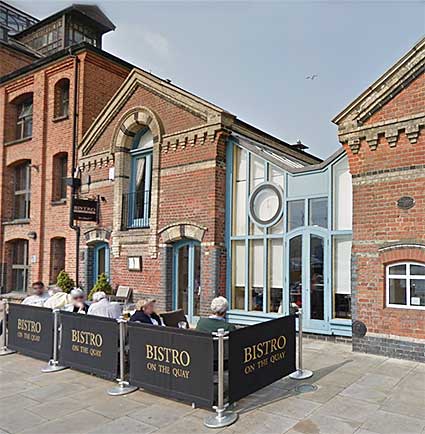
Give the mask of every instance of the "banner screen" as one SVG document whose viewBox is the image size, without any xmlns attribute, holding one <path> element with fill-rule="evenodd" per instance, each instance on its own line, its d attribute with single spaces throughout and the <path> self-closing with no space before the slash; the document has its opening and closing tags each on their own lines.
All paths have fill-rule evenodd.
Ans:
<svg viewBox="0 0 425 434">
<path fill-rule="evenodd" d="M 237 330 L 230 333 L 229 342 L 229 402 L 234 402 L 288 375 L 296 370 L 295 361 L 296 336 L 295 329 L 295 315 L 285 317 L 269 321 Z"/>
<path fill-rule="evenodd" d="M 51 309 L 26 305 L 12 303 L 9 304 L 8 327 L 8 347 L 11 349 L 26 355 L 44 360 L 51 360 L 53 349 L 53 314 Z"/>
<path fill-rule="evenodd" d="M 60 316 L 62 329 L 59 357 L 60 364 L 109 379 L 115 379 L 117 376 L 118 365 L 119 335 L 119 327 L 118 322 L 112 319 L 74 313 L 68 312 L 61 312 Z"/>
<path fill-rule="evenodd" d="M 128 323 L 129 343 L 130 383 L 150 391 L 201 406 L 210 407 L 213 402 L 213 341 L 212 336 L 194 331 L 146 325 L 135 323 Z"/>
</svg>

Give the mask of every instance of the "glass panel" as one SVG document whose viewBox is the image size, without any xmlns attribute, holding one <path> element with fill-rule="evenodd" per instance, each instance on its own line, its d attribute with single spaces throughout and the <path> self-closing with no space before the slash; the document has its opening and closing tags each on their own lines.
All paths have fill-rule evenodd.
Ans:
<svg viewBox="0 0 425 434">
<path fill-rule="evenodd" d="M 283 234 L 284 231 L 283 228 L 284 217 L 282 217 L 277 223 L 268 229 L 269 231 L 269 233 L 276 234 Z"/>
<path fill-rule="evenodd" d="M 274 239 L 269 241 L 269 270 L 270 292 L 268 298 L 269 303 L 268 310 L 270 312 L 274 312 L 283 313 L 282 301 L 283 291 L 283 239 Z"/>
<path fill-rule="evenodd" d="M 310 319 L 323 320 L 324 318 L 324 239 L 315 235 L 311 235 L 310 238 Z"/>
<path fill-rule="evenodd" d="M 327 202 L 327 198 L 316 198 L 309 200 L 309 225 L 314 226 L 318 226 L 326 228 L 328 227 L 328 215 Z"/>
<path fill-rule="evenodd" d="M 152 132 L 148 129 L 143 129 L 137 133 L 134 139 L 133 145 L 133 149 L 137 149 L 139 150 L 151 148 L 153 147 L 153 137 Z"/>
<path fill-rule="evenodd" d="M 305 218 L 305 204 L 304 200 L 297 200 L 288 202 L 288 232 L 299 227 L 304 226 Z"/>
<path fill-rule="evenodd" d="M 395 304 L 406 305 L 406 279 L 395 279 L 391 278 L 389 281 L 389 304 Z"/>
<path fill-rule="evenodd" d="M 289 293 L 290 311 L 293 312 L 295 307 L 302 308 L 302 236 L 298 235 L 289 241 Z"/>
<path fill-rule="evenodd" d="M 247 162 L 247 152 L 238 147 L 235 147 L 235 184 L 234 189 L 233 212 L 234 217 L 233 233 L 237 235 L 244 235 L 246 232 L 246 218 L 247 214 L 246 203 L 246 189 L 247 184 L 246 180 Z"/>
<path fill-rule="evenodd" d="M 232 274 L 233 288 L 232 309 L 244 309 L 245 291 L 245 243 L 244 241 L 233 241 L 232 264 Z"/>
<path fill-rule="evenodd" d="M 264 262 L 264 247 L 263 240 L 251 240 L 250 261 L 251 283 L 250 281 L 251 291 L 250 306 L 250 310 L 259 311 L 263 311 L 263 300 L 264 282 L 263 278 L 264 274 L 263 270 Z"/>
<path fill-rule="evenodd" d="M 12 272 L 12 290 L 22 292 L 26 290 L 27 273 L 27 269 L 13 269 Z"/>
<path fill-rule="evenodd" d="M 199 245 L 194 245 L 194 273 L 193 296 L 193 316 L 200 316 L 200 309 L 201 287 L 201 274 L 200 276 L 201 268 L 201 249 Z"/>
<path fill-rule="evenodd" d="M 351 318 L 351 246 L 352 244 L 350 236 L 341 236 L 339 237 L 334 237 L 333 244 L 333 281 L 334 303 L 334 318 Z"/>
<path fill-rule="evenodd" d="M 106 248 L 104 247 L 100 248 L 99 248 L 97 252 L 97 266 L 98 276 L 106 271 Z"/>
<path fill-rule="evenodd" d="M 135 159 L 134 174 L 133 182 L 134 202 L 133 219 L 144 219 L 145 203 L 145 199 L 146 167 L 146 157 L 140 157 Z"/>
<path fill-rule="evenodd" d="M 264 182 L 264 160 L 263 160 L 252 154 L 251 155 L 251 178 L 250 191 L 252 192 L 256 186 L 263 182 Z"/>
<path fill-rule="evenodd" d="M 420 265 L 416 265 L 412 264 L 410 266 L 410 275 L 425 275 L 425 266 Z"/>
<path fill-rule="evenodd" d="M 177 286 L 178 284 L 177 292 L 178 308 L 184 310 L 185 314 L 188 314 L 188 264 L 189 246 L 185 245 L 178 249 L 178 269 L 176 270 L 177 278 Z"/>
<path fill-rule="evenodd" d="M 268 188 L 264 188 L 256 195 L 253 208 L 255 217 L 262 221 L 269 221 L 275 216 L 279 209 L 279 199 L 275 191 Z"/>
<path fill-rule="evenodd" d="M 406 275 L 406 264 L 398 264 L 400 265 L 396 265 L 389 267 L 389 274 L 392 275 Z"/>
<path fill-rule="evenodd" d="M 423 279 L 412 279 L 410 282 L 411 287 L 410 302 L 411 306 L 425 306 L 425 280 Z"/>
<path fill-rule="evenodd" d="M 334 230 L 351 230 L 352 226 L 352 179 L 349 171 L 347 159 L 344 159 L 335 165 L 334 172 L 334 194 L 335 200 L 333 205 L 334 207 Z"/>
<path fill-rule="evenodd" d="M 25 241 L 17 241 L 13 243 L 13 248 L 12 255 L 13 265 L 27 265 L 27 252 L 26 254 L 27 246 L 27 242 Z"/>
<path fill-rule="evenodd" d="M 283 188 L 284 186 L 284 179 L 283 172 L 277 169 L 272 166 L 270 166 L 270 180 L 274 183 L 278 185 Z"/>
<path fill-rule="evenodd" d="M 27 217 L 26 208 L 27 207 L 26 194 L 17 194 L 16 196 L 15 194 L 14 207 L 14 218 L 17 219 L 23 219 Z"/>
</svg>

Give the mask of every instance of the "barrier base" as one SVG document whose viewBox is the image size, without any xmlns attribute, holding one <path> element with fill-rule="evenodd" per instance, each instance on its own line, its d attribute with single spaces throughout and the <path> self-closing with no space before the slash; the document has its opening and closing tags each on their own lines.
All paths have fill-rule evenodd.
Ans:
<svg viewBox="0 0 425 434">
<path fill-rule="evenodd" d="M 313 376 L 313 372 L 309 370 L 303 369 L 302 370 L 298 369 L 298 370 L 290 374 L 289 377 L 292 379 L 298 380 L 302 380 L 307 379 Z"/>
<path fill-rule="evenodd" d="M 135 386 L 131 386 L 128 382 L 122 381 L 123 382 L 119 382 L 119 385 L 112 388 L 107 391 L 107 394 L 111 396 L 119 396 L 129 394 L 139 389 Z"/>
<path fill-rule="evenodd" d="M 238 414 L 231 411 L 224 411 L 220 413 L 218 411 L 216 415 L 207 417 L 204 421 L 204 425 L 209 428 L 220 428 L 228 426 L 232 424 L 237 421 L 238 417 Z"/>
<path fill-rule="evenodd" d="M 48 373 L 60 371 L 65 369 L 69 369 L 67 367 L 59 365 L 58 362 L 56 362 L 52 360 L 50 360 L 45 368 L 41 369 L 41 372 L 44 373 Z"/>
<path fill-rule="evenodd" d="M 12 354 L 17 352 L 12 350 L 11 350 L 6 347 L 4 347 L 0 349 L 0 356 L 1 356 Z"/>
</svg>

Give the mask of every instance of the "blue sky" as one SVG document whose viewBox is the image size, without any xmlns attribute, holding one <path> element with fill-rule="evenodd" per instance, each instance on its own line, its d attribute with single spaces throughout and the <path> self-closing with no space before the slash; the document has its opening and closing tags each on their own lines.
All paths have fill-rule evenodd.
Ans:
<svg viewBox="0 0 425 434">
<path fill-rule="evenodd" d="M 117 30 L 105 36 L 103 49 L 164 78 L 170 78 L 172 82 L 226 109 L 240 118 L 290 143 L 295 143 L 298 138 L 308 146 L 311 153 L 325 158 L 338 148 L 336 129 L 330 120 L 383 73 L 425 34 L 425 1 L 396 1 L 258 1 L 254 2 L 230 1 L 167 1 L 110 1 L 94 0 L 117 26 Z M 48 15 L 78 0 L 62 1 L 25 1 L 10 1 L 10 3 L 40 18 Z M 313 81 L 304 78 L 313 74 L 319 75 Z"/>
</svg>

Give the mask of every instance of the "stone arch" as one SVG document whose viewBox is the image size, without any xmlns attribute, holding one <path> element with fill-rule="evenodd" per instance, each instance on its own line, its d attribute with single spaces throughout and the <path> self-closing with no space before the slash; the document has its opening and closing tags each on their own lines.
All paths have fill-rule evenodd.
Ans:
<svg viewBox="0 0 425 434">
<path fill-rule="evenodd" d="M 113 153 L 119 149 L 131 149 L 132 143 L 135 136 L 141 127 L 148 127 L 152 133 L 153 137 L 154 147 L 155 148 L 157 144 L 161 142 L 163 132 L 163 128 L 158 116 L 151 110 L 146 107 L 140 106 L 131 109 L 123 115 L 118 124 L 113 138 L 111 152 Z"/>
<path fill-rule="evenodd" d="M 93 229 L 88 231 L 84 233 L 84 237 L 87 245 L 91 245 L 96 243 L 103 242 L 109 243 L 110 238 L 111 236 L 111 232 L 105 229 L 97 228 L 98 229 Z"/>
<path fill-rule="evenodd" d="M 192 239 L 197 241 L 202 242 L 206 228 L 198 224 L 190 222 L 177 222 L 169 225 L 163 228 L 159 231 L 160 241 L 164 244 L 168 244 L 176 242 L 182 239 Z"/>
</svg>

